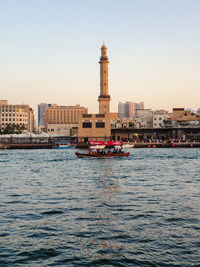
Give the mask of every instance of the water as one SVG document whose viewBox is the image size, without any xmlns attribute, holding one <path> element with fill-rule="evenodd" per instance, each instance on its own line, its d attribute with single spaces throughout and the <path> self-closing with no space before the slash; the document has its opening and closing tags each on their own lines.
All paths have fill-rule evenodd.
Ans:
<svg viewBox="0 0 200 267">
<path fill-rule="evenodd" d="M 200 266 L 200 149 L 132 149 L 130 158 L 108 159 L 78 159 L 74 154 L 74 150 L 20 150 L 0 151 L 0 266 L 134 266 Z"/>
</svg>

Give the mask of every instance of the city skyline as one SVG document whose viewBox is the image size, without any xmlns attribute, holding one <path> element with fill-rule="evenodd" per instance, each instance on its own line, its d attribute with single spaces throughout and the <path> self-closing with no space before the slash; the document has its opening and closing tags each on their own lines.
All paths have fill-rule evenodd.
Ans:
<svg viewBox="0 0 200 267">
<path fill-rule="evenodd" d="M 200 24 L 199 12 L 200 2 L 194 1 L 179 1 L 170 1 L 166 3 L 158 1 L 126 1 L 123 5 L 121 1 L 102 1 L 98 4 L 91 1 L 76 1 L 72 3 L 68 1 L 45 1 L 41 2 L 37 1 L 16 1 L 2 2 L 0 11 L 1 47 L 1 57 L 0 70 L 2 75 L 0 83 L 1 99 L 8 99 L 9 103 L 14 104 L 26 103 L 30 105 L 36 113 L 38 103 L 56 103 L 60 105 L 74 105 L 78 104 L 88 107 L 89 113 L 98 111 L 97 96 L 100 87 L 98 59 L 103 39 L 108 49 L 108 55 L 110 63 L 109 70 L 109 89 L 111 96 L 111 111 L 117 111 L 118 102 L 123 101 L 144 102 L 147 108 L 172 110 L 173 107 L 190 107 L 196 110 L 200 106 L 198 101 L 199 95 L 200 80 L 198 71 L 200 67 L 200 54 L 199 50 L 200 40 L 198 32 Z"/>
</svg>

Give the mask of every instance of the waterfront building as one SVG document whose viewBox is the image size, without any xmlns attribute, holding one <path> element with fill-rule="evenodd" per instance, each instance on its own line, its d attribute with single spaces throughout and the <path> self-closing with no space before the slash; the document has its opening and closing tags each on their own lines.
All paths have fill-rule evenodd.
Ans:
<svg viewBox="0 0 200 267">
<path fill-rule="evenodd" d="M 136 112 L 135 117 L 134 115 L 135 128 L 152 128 L 153 122 L 153 113 L 151 109 L 137 109 Z"/>
<path fill-rule="evenodd" d="M 45 126 L 45 110 L 47 107 L 51 107 L 52 104 L 43 103 L 39 103 L 41 104 L 38 104 L 38 125 L 40 128 L 44 128 Z"/>
<path fill-rule="evenodd" d="M 186 110 L 183 108 L 173 108 L 172 113 L 172 121 L 180 121 L 178 122 L 185 121 L 193 121 L 198 120 L 197 115 L 192 112 L 190 111 L 192 110 Z"/>
<path fill-rule="evenodd" d="M 155 110 L 154 112 L 153 110 L 153 114 L 152 127 L 155 128 L 161 128 L 165 126 L 165 122 L 169 120 L 170 119 L 170 115 L 168 111 L 162 110 Z"/>
<path fill-rule="evenodd" d="M 7 100 L 0 100 L 0 124 L 1 130 L 4 130 L 8 124 L 23 125 L 25 126 L 27 132 L 33 132 L 35 127 L 34 126 L 34 112 L 32 108 L 28 105 L 20 104 L 16 104 L 14 105 L 10 104 L 9 105 Z"/>
<path fill-rule="evenodd" d="M 108 93 L 108 65 L 109 63 L 107 53 L 107 48 L 104 44 L 101 48 L 101 55 L 99 63 L 100 65 L 100 94 L 98 98 L 99 104 L 99 114 L 80 114 L 79 116 L 78 133 L 79 141 L 82 142 L 86 142 L 89 140 L 104 140 L 111 137 L 111 128 L 110 105 L 110 96 Z"/>
<path fill-rule="evenodd" d="M 113 140 L 119 140 L 140 141 L 142 142 L 146 140 L 156 141 L 160 140 L 164 141 L 169 140 L 182 140 L 186 141 L 187 140 L 194 141 L 194 140 L 199 142 L 200 140 L 200 127 L 185 127 L 155 128 L 157 129 L 151 128 L 143 128 L 145 129 L 139 128 L 138 129 L 132 128 L 126 128 L 120 127 L 122 128 L 112 128 L 111 132 Z"/>
<path fill-rule="evenodd" d="M 121 119 L 125 118 L 129 118 L 132 119 L 136 114 L 137 109 L 144 109 L 144 102 L 136 103 L 128 101 L 124 103 L 120 102 L 119 101 L 118 108 L 119 118 Z"/>
<path fill-rule="evenodd" d="M 191 126 L 198 126 L 199 124 L 199 116 L 197 115 L 191 110 L 190 109 L 186 110 L 183 108 L 173 108 L 172 113 L 172 124 L 175 126 L 181 126 L 179 127 L 186 126 L 184 127 Z"/>
<path fill-rule="evenodd" d="M 45 110 L 45 129 L 46 133 L 50 134 L 61 135 L 68 135 L 71 129 L 75 127 L 78 127 L 78 119 L 80 114 L 86 114 L 88 113 L 88 109 L 79 105 L 73 106 L 59 106 L 54 104 L 50 106 L 52 107 L 47 107 Z"/>
</svg>

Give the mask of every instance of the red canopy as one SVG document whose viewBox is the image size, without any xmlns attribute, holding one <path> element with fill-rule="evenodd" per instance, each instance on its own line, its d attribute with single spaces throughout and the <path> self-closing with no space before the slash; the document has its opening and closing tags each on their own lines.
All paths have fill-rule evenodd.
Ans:
<svg viewBox="0 0 200 267">
<path fill-rule="evenodd" d="M 89 141 L 89 145 L 103 145 L 114 146 L 118 146 L 116 145 L 121 146 L 123 144 L 122 141 L 114 141 L 116 142 L 112 141 Z"/>
</svg>

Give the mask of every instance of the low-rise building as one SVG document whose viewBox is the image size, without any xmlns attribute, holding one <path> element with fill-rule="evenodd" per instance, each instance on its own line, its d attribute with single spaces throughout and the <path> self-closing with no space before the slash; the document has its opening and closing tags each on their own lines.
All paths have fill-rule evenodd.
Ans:
<svg viewBox="0 0 200 267">
<path fill-rule="evenodd" d="M 110 122 L 111 122 L 110 118 L 110 114 L 80 114 L 80 117 L 78 127 L 78 132 L 79 142 L 86 142 L 89 140 L 93 140 L 102 141 L 108 138 L 110 138 L 111 134 L 111 129 Z"/>
<path fill-rule="evenodd" d="M 185 121 L 197 121 L 198 119 L 196 114 L 192 112 L 190 111 L 192 110 L 186 110 L 183 108 L 173 108 L 172 115 L 172 121 L 182 122 Z"/>
<path fill-rule="evenodd" d="M 165 122 L 169 120 L 170 119 L 170 115 L 168 111 L 162 110 L 156 110 L 154 111 L 153 112 L 153 117 L 152 124 L 153 128 L 161 128 L 165 127 Z"/>
<path fill-rule="evenodd" d="M 152 128 L 153 122 L 152 123 L 153 119 L 153 111 L 152 113 L 151 109 L 137 109 L 136 111 L 136 115 L 134 116 L 135 128 Z"/>
<path fill-rule="evenodd" d="M 73 127 L 78 127 L 78 121 L 79 115 L 88 113 L 88 109 L 79 105 L 73 106 L 58 106 L 54 104 L 50 107 L 45 108 L 45 130 L 48 134 L 63 135 L 67 134 L 68 135 L 70 131 Z"/>
</svg>

